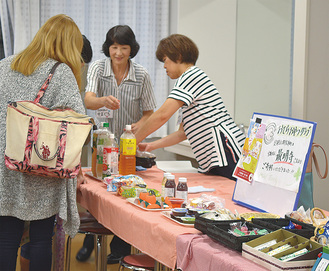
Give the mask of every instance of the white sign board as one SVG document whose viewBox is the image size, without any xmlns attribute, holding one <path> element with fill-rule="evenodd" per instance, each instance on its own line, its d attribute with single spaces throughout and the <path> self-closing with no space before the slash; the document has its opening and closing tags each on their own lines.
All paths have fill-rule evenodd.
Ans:
<svg viewBox="0 0 329 271">
<path fill-rule="evenodd" d="M 294 119 L 278 116 L 254 113 L 248 132 L 241 156 L 233 175 L 237 177 L 237 180 L 233 196 L 233 201 L 259 211 L 263 211 L 283 216 L 287 213 L 296 210 L 300 192 L 316 127 L 316 123 L 302 120 Z"/>
</svg>

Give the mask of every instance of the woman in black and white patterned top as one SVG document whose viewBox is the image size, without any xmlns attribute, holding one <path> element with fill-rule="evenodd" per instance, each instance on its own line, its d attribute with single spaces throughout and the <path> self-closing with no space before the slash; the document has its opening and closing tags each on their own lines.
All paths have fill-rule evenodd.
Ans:
<svg viewBox="0 0 329 271">
<path fill-rule="evenodd" d="M 164 62 L 164 67 L 169 77 L 177 80 L 172 90 L 164 104 L 152 115 L 140 130 L 136 133 L 137 143 L 141 142 L 144 138 L 162 126 L 177 110 L 182 109 L 182 121 L 180 125 L 179 130 L 159 140 L 152 142 L 139 144 L 139 149 L 148 151 L 173 145 L 182 141 L 188 139 L 199 165 L 199 172 L 219 175 L 233 179 L 232 174 L 244 143 L 245 137 L 236 124 L 228 112 L 217 89 L 207 75 L 199 68 L 195 66 L 198 56 L 198 49 L 194 42 L 184 35 L 174 34 L 160 41 L 156 54 L 158 60 Z"/>
</svg>

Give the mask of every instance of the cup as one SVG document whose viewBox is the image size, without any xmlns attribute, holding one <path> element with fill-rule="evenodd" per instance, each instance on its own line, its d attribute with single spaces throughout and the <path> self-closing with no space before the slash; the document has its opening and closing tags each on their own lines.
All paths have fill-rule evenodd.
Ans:
<svg viewBox="0 0 329 271">
<path fill-rule="evenodd" d="M 172 208 L 181 208 L 182 205 L 184 201 L 184 199 L 180 198 L 170 198 L 169 200 L 172 206 Z"/>
</svg>

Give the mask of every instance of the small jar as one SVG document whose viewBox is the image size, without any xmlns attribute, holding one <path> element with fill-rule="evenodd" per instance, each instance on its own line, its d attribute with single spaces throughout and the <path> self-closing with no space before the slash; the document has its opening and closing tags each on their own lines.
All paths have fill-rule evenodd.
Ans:
<svg viewBox="0 0 329 271">
<path fill-rule="evenodd" d="M 167 178 L 165 185 L 164 191 L 165 193 L 164 198 L 169 197 L 175 197 L 176 184 L 175 183 L 175 176 L 173 175 L 168 175 Z"/>
<path fill-rule="evenodd" d="M 176 192 L 176 198 L 180 198 L 184 199 L 184 201 L 182 205 L 182 207 L 185 207 L 187 204 L 188 192 L 187 179 L 182 177 L 180 177 L 178 181 Z"/>
<path fill-rule="evenodd" d="M 164 202 L 165 196 L 165 185 L 167 181 L 167 177 L 170 175 L 172 175 L 171 173 L 167 172 L 166 171 L 163 175 L 162 184 L 161 197 L 161 201 Z"/>
</svg>

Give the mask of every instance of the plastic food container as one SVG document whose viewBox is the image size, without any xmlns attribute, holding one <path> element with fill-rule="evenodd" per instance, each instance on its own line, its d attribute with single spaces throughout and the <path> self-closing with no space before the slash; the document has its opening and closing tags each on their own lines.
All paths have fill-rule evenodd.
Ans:
<svg viewBox="0 0 329 271">
<path fill-rule="evenodd" d="M 172 212 L 174 216 L 185 216 L 186 212 L 187 214 L 187 209 L 185 208 L 174 208 L 173 210 L 172 208 Z"/>
<path fill-rule="evenodd" d="M 172 208 L 180 208 L 184 201 L 184 199 L 180 198 L 170 198 L 169 200 L 172 206 Z"/>
</svg>

